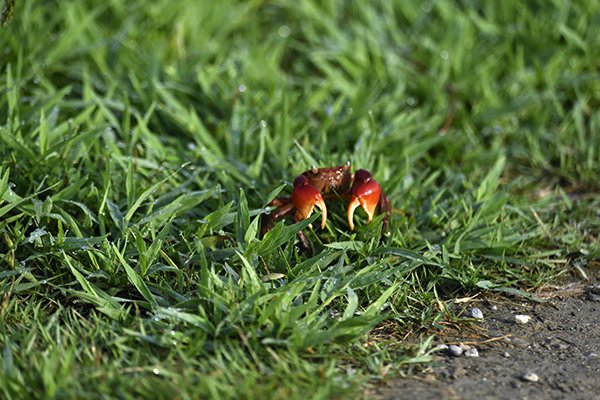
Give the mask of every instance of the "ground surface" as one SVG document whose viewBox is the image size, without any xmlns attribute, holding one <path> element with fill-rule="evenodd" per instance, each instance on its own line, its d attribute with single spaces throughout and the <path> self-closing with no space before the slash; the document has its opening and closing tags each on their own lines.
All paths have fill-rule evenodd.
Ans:
<svg viewBox="0 0 600 400">
<path fill-rule="evenodd" d="M 440 338 L 439 343 L 464 343 L 477 348 L 480 357 L 453 356 L 441 351 L 431 369 L 415 377 L 396 380 L 375 389 L 367 397 L 382 399 L 414 398 L 425 399 L 481 399 L 488 398 L 511 399 L 600 399 L 600 293 L 597 273 L 592 279 L 592 284 L 570 284 L 543 294 L 549 301 L 542 303 L 524 301 L 512 298 L 489 298 L 476 305 L 484 312 L 484 319 L 475 332 L 471 331 L 452 337 Z M 530 315 L 531 321 L 525 324 L 515 324 L 514 316 L 519 314 Z M 539 376 L 538 382 L 530 382 L 523 378 L 528 371 Z"/>
<path fill-rule="evenodd" d="M 592 304 L 582 301 L 583 291 L 562 303 L 554 296 L 550 305 L 507 303 L 498 294 L 547 291 L 572 270 L 585 271 L 600 260 L 600 74 L 600 1 L 438 1 L 232 0 L 210 1 L 162 0 L 0 1 L 0 26 L 0 49 L 0 399 L 283 399 L 351 399 L 364 397 L 368 385 L 429 369 L 427 390 L 446 390 L 446 397 L 483 397 L 493 376 L 499 380 L 491 394 L 590 394 L 589 346 L 562 341 L 590 337 Z M 382 238 L 383 214 L 368 223 L 365 211 L 357 210 L 354 231 L 348 226 L 346 200 L 329 199 L 325 230 L 313 219 L 294 224 L 292 216 L 261 236 L 262 216 L 274 214 L 272 199 L 291 195 L 295 177 L 311 167 L 341 166 L 348 160 L 355 170 L 367 168 L 393 202 L 388 232 Z M 514 341 L 480 345 L 478 359 L 436 358 L 430 347 L 431 331 L 446 341 L 487 340 L 494 331 Z M 486 317 L 479 332 L 461 315 L 462 307 L 481 307 Z M 414 380 L 391 384 L 388 399 L 418 391 Z M 514 376 L 533 365 L 541 380 L 535 384 L 523 384 Z M 304 230 L 314 254 L 297 251 L 298 232 Z M 516 311 L 534 316 L 525 328 L 509 322 Z"/>
</svg>

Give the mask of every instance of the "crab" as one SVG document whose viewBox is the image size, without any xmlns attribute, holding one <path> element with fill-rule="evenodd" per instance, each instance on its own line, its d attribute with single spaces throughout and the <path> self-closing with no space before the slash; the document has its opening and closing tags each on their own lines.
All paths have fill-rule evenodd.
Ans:
<svg viewBox="0 0 600 400">
<path fill-rule="evenodd" d="M 280 197 L 273 200 L 269 205 L 276 207 L 274 211 L 262 216 L 261 230 L 264 235 L 276 222 L 293 213 L 296 222 L 309 218 L 316 206 L 321 212 L 321 229 L 325 229 L 327 218 L 327 208 L 325 200 L 336 198 L 349 199 L 347 211 L 348 223 L 350 230 L 354 230 L 354 214 L 357 207 L 362 207 L 367 215 L 367 222 L 371 221 L 377 211 L 384 214 L 382 235 L 387 231 L 391 209 L 390 201 L 368 170 L 360 169 L 352 174 L 350 168 L 350 161 L 345 164 L 337 167 L 320 168 L 313 167 L 296 177 L 294 181 L 292 195 L 288 197 Z M 310 246 L 304 233 L 300 231 L 298 235 L 302 248 L 310 252 Z"/>
</svg>

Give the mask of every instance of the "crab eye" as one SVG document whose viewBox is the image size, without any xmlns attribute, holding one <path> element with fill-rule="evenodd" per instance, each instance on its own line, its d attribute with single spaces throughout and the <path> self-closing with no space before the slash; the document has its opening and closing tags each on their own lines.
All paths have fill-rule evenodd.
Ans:
<svg viewBox="0 0 600 400">
<path fill-rule="evenodd" d="M 306 176 L 302 175 L 299 175 L 294 181 L 293 186 L 296 187 L 300 186 L 304 186 L 308 185 L 308 179 Z"/>
<path fill-rule="evenodd" d="M 310 167 L 311 173 L 316 175 L 318 172 L 318 170 L 316 166 L 314 165 L 313 165 Z"/>
<path fill-rule="evenodd" d="M 372 175 L 367 171 L 363 169 L 359 169 L 361 170 L 356 171 L 355 175 L 355 179 L 359 181 L 366 182 L 370 181 L 372 177 Z"/>
</svg>

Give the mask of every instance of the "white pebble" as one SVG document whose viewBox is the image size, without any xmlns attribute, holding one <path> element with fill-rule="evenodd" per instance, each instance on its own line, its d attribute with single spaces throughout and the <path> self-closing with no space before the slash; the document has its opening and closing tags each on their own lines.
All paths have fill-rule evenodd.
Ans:
<svg viewBox="0 0 600 400">
<path fill-rule="evenodd" d="M 444 344 L 438 344 L 435 348 L 441 351 L 445 351 L 448 350 L 448 345 Z"/>
<path fill-rule="evenodd" d="M 479 354 L 477 349 L 475 348 L 471 348 L 464 351 L 464 356 L 469 357 L 479 357 Z"/>
<path fill-rule="evenodd" d="M 529 315 L 515 315 L 515 322 L 519 324 L 525 324 L 529 322 L 531 318 Z"/>
<path fill-rule="evenodd" d="M 472 318 L 479 319 L 483 319 L 484 317 L 482 311 L 478 308 L 472 308 L 469 312 L 469 316 Z"/>
<path fill-rule="evenodd" d="M 536 374 L 530 371 L 526 371 L 521 377 L 521 378 L 523 381 L 534 382 L 538 382 L 539 380 L 539 376 Z"/>
<path fill-rule="evenodd" d="M 449 345 L 448 348 L 449 353 L 453 356 L 455 356 L 457 357 L 462 355 L 463 351 L 464 350 L 460 347 L 456 345 Z"/>
</svg>

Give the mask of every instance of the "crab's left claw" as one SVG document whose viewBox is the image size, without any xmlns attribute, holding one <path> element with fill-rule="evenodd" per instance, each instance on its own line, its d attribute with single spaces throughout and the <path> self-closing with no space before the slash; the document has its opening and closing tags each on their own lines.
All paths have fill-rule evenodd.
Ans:
<svg viewBox="0 0 600 400">
<path fill-rule="evenodd" d="M 299 175 L 294 182 L 294 188 L 292 194 L 292 198 L 293 204 L 296 210 L 296 220 L 299 221 L 308 218 L 312 213 L 315 205 L 321 210 L 322 218 L 321 229 L 325 228 L 327 216 L 327 209 L 322 196 L 319 190 L 309 184 L 308 178 L 303 175 Z"/>
<path fill-rule="evenodd" d="M 366 211 L 369 223 L 372 219 L 381 194 L 381 186 L 373 179 L 371 173 L 362 169 L 356 171 L 353 184 L 351 188 L 351 199 L 347 210 L 349 226 L 352 231 L 354 228 L 353 216 L 356 208 L 360 206 Z"/>
</svg>

